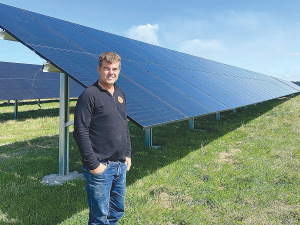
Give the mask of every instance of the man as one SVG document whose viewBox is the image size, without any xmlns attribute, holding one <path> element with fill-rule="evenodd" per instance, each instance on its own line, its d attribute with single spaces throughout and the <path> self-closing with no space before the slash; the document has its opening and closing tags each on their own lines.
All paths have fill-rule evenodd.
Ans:
<svg viewBox="0 0 300 225">
<path fill-rule="evenodd" d="M 127 119 L 126 106 L 126 101 L 124 93 L 115 82 L 117 81 L 121 67 L 121 59 L 119 55 L 111 52 L 106 52 L 100 55 L 98 68 L 99 78 L 93 85 L 89 87 L 82 93 L 78 99 L 75 110 L 74 125 L 74 131 L 73 135 L 82 157 L 83 169 L 84 176 L 86 180 L 86 187 L 88 203 L 90 209 L 89 218 L 89 224 L 117 224 L 117 221 L 124 215 L 124 204 L 126 180 L 126 172 L 131 168 L 131 145 Z"/>
</svg>

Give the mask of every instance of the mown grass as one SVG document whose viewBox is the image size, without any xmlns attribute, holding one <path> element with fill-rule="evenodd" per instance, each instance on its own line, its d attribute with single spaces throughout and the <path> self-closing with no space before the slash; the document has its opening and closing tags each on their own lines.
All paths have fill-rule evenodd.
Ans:
<svg viewBox="0 0 300 225">
<path fill-rule="evenodd" d="M 221 121 L 216 121 L 214 114 L 195 119 L 195 130 L 189 130 L 187 121 L 178 122 L 155 128 L 153 132 L 153 143 L 160 148 L 146 148 L 144 132 L 130 122 L 130 128 L 133 152 L 133 165 L 127 177 L 126 213 L 119 224 L 181 224 L 300 224 L 300 178 L 299 174 L 300 162 L 300 95 L 295 95 L 240 109 L 233 116 L 232 111 L 221 113 Z M 69 181 L 59 186 L 45 186 L 40 183 L 43 176 L 58 172 L 58 109 L 59 105 L 57 101 L 42 101 L 42 109 L 33 103 L 20 104 L 19 120 L 13 120 L 13 106 L 0 105 L 0 139 L 0 171 L 1 175 L 0 192 L 0 224 L 86 224 L 88 215 L 84 182 L 80 180 Z M 70 137 L 70 171 L 82 171 L 80 157 L 74 140 Z M 71 101 L 71 114 L 77 101 Z"/>
</svg>

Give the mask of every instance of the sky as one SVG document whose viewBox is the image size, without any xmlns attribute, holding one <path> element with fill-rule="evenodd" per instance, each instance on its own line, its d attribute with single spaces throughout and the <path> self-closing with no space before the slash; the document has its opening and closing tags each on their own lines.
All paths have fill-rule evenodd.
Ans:
<svg viewBox="0 0 300 225">
<path fill-rule="evenodd" d="M 153 0 L 149 1 L 131 0 L 55 0 L 48 1 L 38 0 L 0 0 L 0 2 L 6 4 L 65 20 L 119 35 L 135 39 L 167 48 L 257 72 L 269 75 L 274 77 L 291 81 L 300 81 L 300 31 L 299 27 L 300 17 L 300 0 L 294 0 L 182 0 Z M 15 42 L 0 40 L 0 61 L 39 64 L 46 62 L 21 44 Z"/>
</svg>

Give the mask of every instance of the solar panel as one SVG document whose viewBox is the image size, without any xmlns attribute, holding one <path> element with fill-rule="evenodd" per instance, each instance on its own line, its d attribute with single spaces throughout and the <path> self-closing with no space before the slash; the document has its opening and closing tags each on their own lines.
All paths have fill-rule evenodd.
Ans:
<svg viewBox="0 0 300 225">
<path fill-rule="evenodd" d="M 0 100 L 10 100 L 33 99 L 56 98 L 60 98 L 60 91 L 59 80 L 60 78 L 58 73 L 47 73 L 41 71 L 42 65 L 37 65 L 16 63 L 6 62 L 0 62 Z M 77 97 L 81 94 L 84 89 L 81 85 L 71 80 L 70 83 L 70 97 Z"/>
<path fill-rule="evenodd" d="M 26 46 L 51 63 L 81 85 L 87 87 L 94 83 L 98 78 L 97 66 L 99 54 L 108 51 L 117 52 L 122 58 L 122 67 L 120 76 L 117 82 L 126 94 L 128 115 L 131 120 L 142 128 L 146 128 L 170 122 L 241 107 L 299 92 L 299 88 L 290 82 L 243 69 L 149 44 L 120 36 L 73 23 L 2 4 L 0 4 L 0 27 Z M 36 79 L 36 85 L 40 91 L 46 88 L 43 81 Z M 50 79 L 53 84 L 58 84 L 58 80 Z M 3 96 L 7 95 L 6 90 L 2 91 Z M 43 93 L 55 91 L 49 89 Z M 30 88 L 25 88 L 30 94 Z M 16 82 L 11 85 L 20 84 Z"/>
</svg>

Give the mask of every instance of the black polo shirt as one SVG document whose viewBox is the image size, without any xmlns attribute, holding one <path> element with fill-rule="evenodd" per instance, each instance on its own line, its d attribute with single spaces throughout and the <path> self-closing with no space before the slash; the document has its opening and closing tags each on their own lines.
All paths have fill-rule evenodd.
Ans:
<svg viewBox="0 0 300 225">
<path fill-rule="evenodd" d="M 124 92 L 115 83 L 113 97 L 110 92 L 104 89 L 95 82 L 92 86 L 88 87 L 79 97 L 75 108 L 74 127 L 74 131 L 73 136 L 77 144 L 82 157 L 83 164 L 92 170 L 97 168 L 101 161 L 120 161 L 125 162 L 125 157 L 131 157 L 131 148 L 126 109 L 126 101 Z"/>
</svg>

